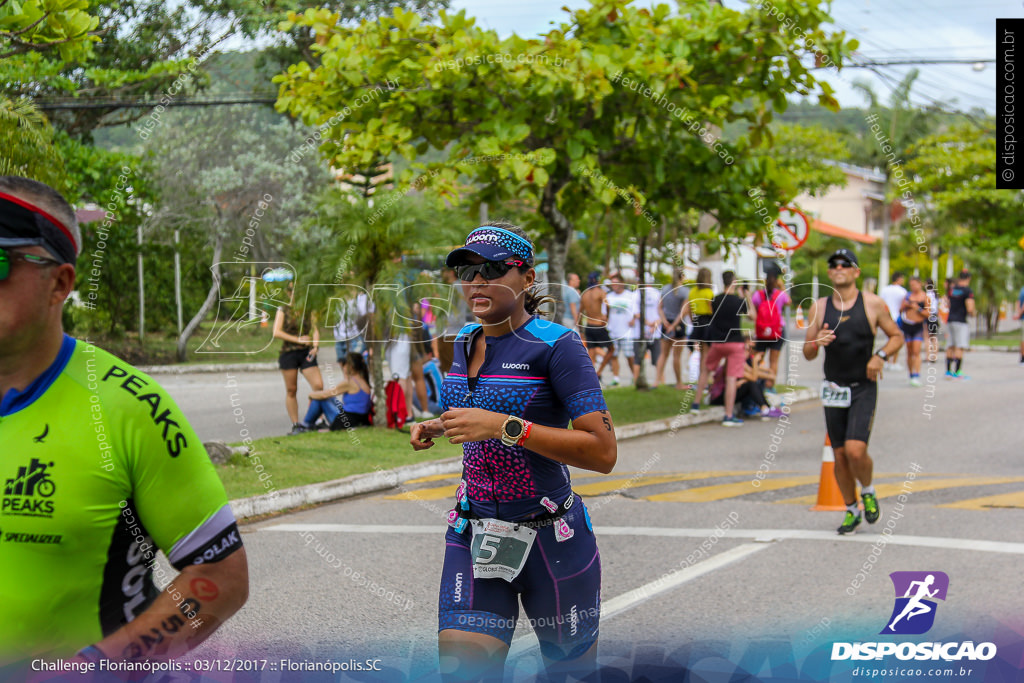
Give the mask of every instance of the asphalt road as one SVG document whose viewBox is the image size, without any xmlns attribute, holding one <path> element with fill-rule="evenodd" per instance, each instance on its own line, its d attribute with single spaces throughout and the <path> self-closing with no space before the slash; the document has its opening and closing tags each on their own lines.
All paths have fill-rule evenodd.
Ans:
<svg viewBox="0 0 1024 683">
<path fill-rule="evenodd" d="M 604 680 L 681 679 L 684 665 L 702 680 L 727 680 L 737 666 L 766 679 L 853 680 L 852 667 L 880 662 L 829 662 L 833 643 L 884 640 L 995 642 L 1000 655 L 990 662 L 938 663 L 966 671 L 944 680 L 996 680 L 997 663 L 1006 656 L 1020 667 L 1024 606 L 1019 573 L 1024 544 L 1024 472 L 1020 418 L 1024 371 L 1012 353 L 973 353 L 965 364 L 971 380 L 942 380 L 943 365 L 925 366 L 925 387 L 911 388 L 903 375 L 884 378 L 871 443 L 882 510 L 880 522 L 841 539 L 834 533 L 842 513 L 809 511 L 821 468 L 824 418 L 816 402 L 795 407 L 790 424 L 751 422 L 732 430 L 713 424 L 621 442 L 614 474 L 575 473 L 598 533 L 603 572 L 600 664 L 620 674 Z M 410 483 L 405 489 L 349 500 L 246 525 L 243 531 L 250 559 L 252 594 L 246 607 L 193 655 L 199 658 L 259 655 L 279 668 L 280 657 L 348 666 L 368 660 L 382 672 L 326 676 L 265 670 L 260 680 L 428 680 L 436 669 L 437 590 L 443 555 L 444 512 L 451 506 L 452 478 Z M 893 611 L 894 588 L 887 575 L 896 571 L 940 571 L 949 575 L 949 594 L 937 605 L 934 627 L 924 636 L 878 636 Z M 535 642 L 521 619 L 508 669 L 508 680 L 528 680 L 538 664 Z M 798 383 L 815 386 L 821 367 L 800 362 L 794 372 Z M 227 389 L 188 389 L 216 404 Z M 248 385 L 252 390 L 274 377 L 259 377 Z M 753 485 L 759 467 L 766 473 L 758 488 Z M 901 513 L 896 511 L 900 490 L 906 497 Z M 778 455 L 769 458 L 774 433 Z M 927 670 L 935 662 L 909 662 Z M 198 409 L 182 401 L 191 418 Z M 890 657 L 886 666 L 907 665 Z"/>
</svg>

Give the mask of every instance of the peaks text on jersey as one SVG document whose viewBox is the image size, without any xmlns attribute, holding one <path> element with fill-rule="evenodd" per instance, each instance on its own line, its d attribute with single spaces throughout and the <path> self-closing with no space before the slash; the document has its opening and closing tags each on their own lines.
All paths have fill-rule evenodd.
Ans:
<svg viewBox="0 0 1024 683">
<path fill-rule="evenodd" d="M 55 464 L 51 462 L 45 464 L 33 457 L 28 465 L 19 467 L 15 476 L 4 481 L 3 500 L 0 504 L 0 513 L 5 515 L 53 517 L 54 505 L 50 498 L 56 490 L 56 485 L 50 478 L 49 470 Z"/>
<path fill-rule="evenodd" d="M 138 393 L 149 383 L 138 376 L 114 364 L 101 379 L 105 382 L 112 378 L 125 378 L 120 386 L 139 400 L 150 404 L 150 413 L 155 425 L 162 428 L 162 437 L 165 442 L 168 454 L 172 457 L 177 457 L 188 444 L 186 436 L 180 430 L 180 423 L 171 418 L 171 409 L 165 409 L 160 413 L 161 394 L 155 393 Z"/>
</svg>

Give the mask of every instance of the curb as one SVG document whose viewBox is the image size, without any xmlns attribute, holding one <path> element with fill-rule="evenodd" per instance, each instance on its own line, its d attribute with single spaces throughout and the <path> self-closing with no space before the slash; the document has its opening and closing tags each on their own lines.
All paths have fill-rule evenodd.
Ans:
<svg viewBox="0 0 1024 683">
<path fill-rule="evenodd" d="M 278 362 L 267 361 L 263 362 L 224 364 L 220 363 L 206 364 L 157 365 L 145 366 L 137 366 L 137 369 L 149 375 L 170 374 L 207 373 L 236 372 L 245 372 L 278 370 Z"/>
<path fill-rule="evenodd" d="M 266 361 L 265 362 L 237 363 L 189 364 L 136 366 L 137 369 L 149 375 L 170 374 L 205 373 L 236 372 L 248 372 L 278 370 L 278 364 L 274 361 Z M 1018 346 L 976 346 L 968 347 L 968 352 L 986 352 L 990 351 L 997 352 L 1015 352 L 1019 350 Z M 943 353 L 946 349 L 940 348 L 938 353 Z"/>
<path fill-rule="evenodd" d="M 326 482 L 299 486 L 267 494 L 229 501 L 237 521 L 307 505 L 318 504 L 393 488 L 409 480 L 431 475 L 455 473 L 461 469 L 461 456 L 399 467 L 389 470 L 379 470 L 371 473 L 355 475 Z"/>
<path fill-rule="evenodd" d="M 356 475 L 329 481 L 295 487 L 274 492 L 230 501 L 232 511 L 238 521 L 309 505 L 320 504 L 395 488 L 410 480 L 427 476 L 445 474 L 457 474 L 462 469 L 462 456 L 415 464 L 391 469 Z M 678 429 L 721 420 L 725 416 L 723 407 L 704 408 L 698 416 L 691 413 L 640 423 L 625 425 L 615 430 L 616 440 L 625 440 L 662 432 L 674 432 Z M 815 399 L 819 396 L 813 389 L 803 389 L 795 391 L 778 393 L 789 405 Z"/>
</svg>

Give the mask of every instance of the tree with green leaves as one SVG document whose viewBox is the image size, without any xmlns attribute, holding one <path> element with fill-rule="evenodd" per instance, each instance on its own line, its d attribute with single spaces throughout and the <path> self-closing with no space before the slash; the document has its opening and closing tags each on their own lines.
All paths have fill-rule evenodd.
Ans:
<svg viewBox="0 0 1024 683">
<path fill-rule="evenodd" d="M 994 121 L 988 120 L 981 126 L 964 123 L 918 141 L 912 150 L 914 156 L 907 169 L 915 175 L 915 180 L 906 190 L 919 203 L 927 204 L 947 227 L 942 238 L 947 249 L 957 248 L 975 272 L 973 283 L 979 294 L 978 310 L 985 318 L 987 331 L 991 334 L 997 324 L 999 304 L 1013 293 L 1007 288 L 1010 270 L 1005 258 L 1007 251 L 1018 249 L 1017 241 L 1021 235 L 1020 214 L 1024 191 L 996 189 L 996 144 Z"/>
<path fill-rule="evenodd" d="M 87 13 L 88 3 L 83 0 L 24 0 L 20 2 L 0 2 L 0 82 L 4 82 L 4 93 L 0 95 L 0 173 L 20 175 L 37 179 L 59 189 L 65 189 L 60 153 L 53 147 L 54 131 L 46 117 L 26 94 L 19 92 L 15 84 L 24 64 L 48 60 L 53 52 L 62 60 L 86 58 L 92 55 L 92 44 L 100 39 L 94 34 L 99 20 Z M 41 86 L 37 80 L 33 87 Z"/>
<path fill-rule="evenodd" d="M 298 254 L 298 261 L 312 266 L 306 279 L 315 286 L 305 298 L 326 326 L 336 322 L 337 301 L 353 298 L 359 292 L 367 292 L 374 307 L 368 318 L 365 340 L 371 355 L 370 364 L 375 409 L 378 416 L 386 415 L 383 368 L 384 354 L 388 342 L 403 334 L 416 335 L 420 324 L 413 312 L 414 305 L 424 298 L 429 300 L 438 316 L 438 327 L 443 328 L 446 314 L 454 305 L 452 297 L 460 294 L 419 277 L 419 264 L 424 261 L 431 265 L 442 259 L 450 244 L 459 243 L 466 231 L 458 213 L 444 207 L 435 197 L 414 191 L 409 197 L 397 190 L 374 192 L 372 203 L 366 194 L 329 187 L 322 192 L 317 202 L 318 214 L 293 238 Z M 386 427 L 386 420 L 377 419 L 374 426 Z"/>
<path fill-rule="evenodd" d="M 62 60 L 69 60 L 89 53 L 90 44 L 98 41 L 95 31 L 99 23 L 98 19 L 87 12 L 88 4 L 87 0 L 20 0 L 0 3 L 0 61 L 20 55 L 56 51 Z"/>
<path fill-rule="evenodd" d="M 881 212 L 883 231 L 879 269 L 879 287 L 888 284 L 890 271 L 890 245 L 892 222 L 889 202 L 899 201 L 903 188 L 910 179 L 903 168 L 911 158 L 912 145 L 932 129 L 935 119 L 935 111 L 925 110 L 911 105 L 910 94 L 919 71 L 912 69 L 891 92 L 888 107 L 882 107 L 873 89 L 866 83 L 859 81 L 853 85 L 868 99 L 870 107 L 869 113 L 865 120 L 870 126 L 853 150 L 855 162 L 869 167 L 880 168 L 886 177 L 886 203 Z"/>
<path fill-rule="evenodd" d="M 153 181 L 161 190 L 161 198 L 148 222 L 149 238 L 167 243 L 174 228 L 213 252 L 209 261 L 192 263 L 187 275 L 206 281 L 208 271 L 213 277 L 206 298 L 178 338 L 178 359 L 185 360 L 185 344 L 220 297 L 220 261 L 278 261 L 287 248 L 288 234 L 312 212 L 312 199 L 330 180 L 329 174 L 313 155 L 293 163 L 284 161 L 293 150 L 303 145 L 308 132 L 268 110 L 249 107 L 220 107 L 189 112 L 176 112 L 155 129 L 147 151 L 154 167 Z"/>
<path fill-rule="evenodd" d="M 809 51 L 772 17 L 754 9 L 741 13 L 702 1 L 685 2 L 677 14 L 664 4 L 647 11 L 618 0 L 597 0 L 539 39 L 501 38 L 480 28 L 463 13 L 442 13 L 438 26 L 403 11 L 349 30 L 331 11 L 311 9 L 290 18 L 283 29 L 301 26 L 316 31 L 318 64 L 298 63 L 277 79 L 281 86 L 277 106 L 311 125 L 324 125 L 322 151 L 333 166 L 351 169 L 392 153 L 411 159 L 432 149 L 445 151 L 445 160 L 418 168 L 433 175 L 430 190 L 452 199 L 468 194 L 473 210 L 483 201 L 493 209 L 514 198 L 529 201 L 545 222 L 541 236 L 550 254 L 550 280 L 562 282 L 565 257 L 576 223 L 593 205 L 617 203 L 633 213 L 633 235 L 651 229 L 645 211 L 657 217 L 696 209 L 714 216 L 720 235 L 744 235 L 757 221 L 747 194 L 750 187 L 760 187 L 777 204 L 796 194 L 796 184 L 772 159 L 751 153 L 764 141 L 774 110 L 785 107 L 787 93 L 817 93 L 820 100 L 834 104 L 828 83 L 819 82 L 800 58 Z M 810 41 L 839 64 L 852 46 L 839 34 L 828 34 L 820 28 L 829 16 L 818 5 L 786 1 L 778 5 L 809 31 Z M 746 132 L 727 144 L 714 140 L 708 131 L 730 121 L 746 122 Z M 398 181 L 407 185 L 416 173 L 408 173 Z M 489 163 L 465 164 L 468 159 L 488 159 Z M 470 190 L 458 178 L 468 176 Z"/>
</svg>

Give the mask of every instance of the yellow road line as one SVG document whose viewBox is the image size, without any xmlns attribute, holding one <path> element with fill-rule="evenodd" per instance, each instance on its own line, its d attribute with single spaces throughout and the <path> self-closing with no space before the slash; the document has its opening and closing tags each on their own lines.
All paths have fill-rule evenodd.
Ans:
<svg viewBox="0 0 1024 683">
<path fill-rule="evenodd" d="M 955 478 L 935 479 L 917 479 L 904 483 L 895 484 L 891 483 L 876 485 L 876 494 L 880 500 L 897 496 L 905 492 L 909 494 L 914 493 L 952 488 L 991 485 L 1020 482 L 1024 481 L 1024 477 L 959 477 Z M 812 495 L 788 499 L 776 502 L 780 504 L 790 504 L 813 505 L 816 501 L 816 495 Z"/>
<path fill-rule="evenodd" d="M 414 484 L 451 479 L 458 480 L 462 476 L 458 473 L 452 473 L 450 474 L 443 474 L 431 475 L 408 480 L 404 484 Z"/>
<path fill-rule="evenodd" d="M 766 479 L 761 481 L 760 486 L 756 487 L 749 481 L 715 485 L 658 494 L 646 497 L 646 500 L 661 502 L 709 502 L 761 492 L 803 485 L 819 481 L 819 476 L 803 476 L 797 477 Z"/>
<path fill-rule="evenodd" d="M 1024 508 L 1024 491 L 1013 492 L 964 500 L 946 504 L 938 505 L 938 507 L 976 510 L 982 510 L 994 508 Z"/>
<path fill-rule="evenodd" d="M 579 485 L 573 487 L 576 492 L 584 496 L 596 496 L 636 488 L 664 483 L 732 476 L 745 476 L 754 474 L 754 471 L 702 471 L 660 476 L 643 475 L 624 478 L 618 477 L 614 479 L 588 484 Z"/>
<path fill-rule="evenodd" d="M 439 500 L 447 498 L 454 499 L 458 484 L 448 484 L 443 486 L 425 488 L 406 491 L 399 494 L 384 496 L 385 499 L 398 500 Z"/>
<path fill-rule="evenodd" d="M 663 483 L 732 476 L 747 476 L 755 474 L 755 471 L 701 471 L 658 476 L 636 472 L 629 477 L 618 477 L 587 484 L 574 485 L 573 489 L 582 496 L 596 496 L 639 487 Z M 453 498 L 458 484 L 447 484 L 442 486 L 422 488 L 386 496 L 385 499 L 400 500 L 437 500 L 447 498 Z M 458 475 L 434 475 L 420 480 L 410 480 L 407 484 L 416 481 L 422 481 L 454 478 Z M 586 475 L 576 477 L 576 479 L 603 478 L 608 475 Z"/>
</svg>

